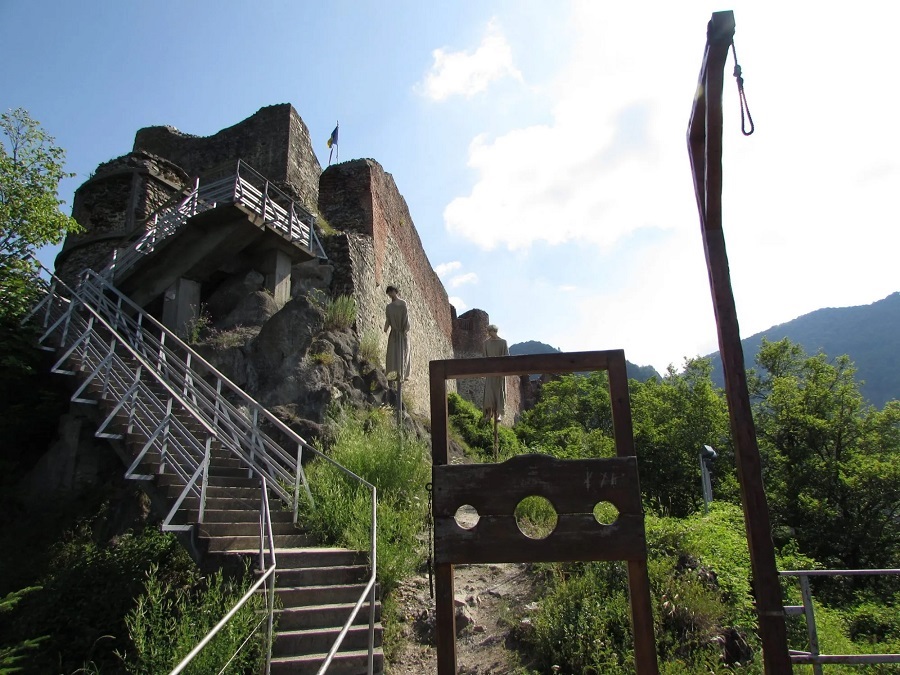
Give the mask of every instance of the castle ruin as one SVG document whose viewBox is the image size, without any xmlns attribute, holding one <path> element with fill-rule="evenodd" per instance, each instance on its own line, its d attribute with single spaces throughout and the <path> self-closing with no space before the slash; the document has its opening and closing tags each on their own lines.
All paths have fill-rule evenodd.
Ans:
<svg viewBox="0 0 900 675">
<path fill-rule="evenodd" d="M 269 407 L 295 406 L 305 390 L 294 382 L 316 380 L 324 393 L 297 414 L 306 418 L 313 403 L 320 408 L 348 393 L 344 384 L 315 372 L 315 364 L 308 364 L 315 337 L 307 325 L 306 295 L 317 289 L 327 296 L 351 295 L 357 304 L 356 338 L 376 341 L 383 356 L 388 337 L 382 332 L 387 285 L 397 286 L 409 306 L 412 373 L 403 390 L 409 408 L 427 415 L 429 397 L 428 362 L 434 359 L 480 357 L 488 319 L 485 312 L 475 309 L 457 318 L 443 286 L 428 259 L 406 203 L 392 177 L 373 159 L 356 159 L 321 169 L 304 123 L 290 103 L 264 107 L 246 120 L 208 137 L 191 136 L 166 125 L 138 130 L 131 153 L 99 165 L 94 175 L 76 190 L 72 215 L 85 230 L 68 236 L 56 262 L 57 274 L 72 283 L 86 267 L 99 271 L 125 262 L 121 253 L 196 187 L 223 185 L 243 170 L 258 178 L 263 217 L 270 207 L 307 233 L 306 241 L 277 232 L 243 208 L 206 203 L 207 212 L 195 211 L 179 230 L 131 268 L 116 271 L 115 282 L 131 298 L 182 335 L 201 318 L 221 330 L 243 331 L 249 343 L 219 351 L 212 362 Z M 505 422 L 512 423 L 520 405 L 518 379 L 509 378 Z M 459 381 L 459 392 L 480 407 L 482 381 Z M 386 383 L 362 382 L 357 373 L 340 374 L 358 389 L 375 390 Z"/>
</svg>

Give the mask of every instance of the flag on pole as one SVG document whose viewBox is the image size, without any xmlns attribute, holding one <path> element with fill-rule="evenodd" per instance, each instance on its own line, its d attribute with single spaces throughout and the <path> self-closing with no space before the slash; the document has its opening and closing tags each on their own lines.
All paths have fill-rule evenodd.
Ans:
<svg viewBox="0 0 900 675">
<path fill-rule="evenodd" d="M 334 151 L 335 146 L 338 146 L 339 124 L 336 125 L 329 138 L 327 142 L 327 146 L 330 150 L 329 157 L 329 165 L 331 164 L 332 154 Z M 339 158 L 339 150 L 338 152 L 338 160 Z"/>
</svg>

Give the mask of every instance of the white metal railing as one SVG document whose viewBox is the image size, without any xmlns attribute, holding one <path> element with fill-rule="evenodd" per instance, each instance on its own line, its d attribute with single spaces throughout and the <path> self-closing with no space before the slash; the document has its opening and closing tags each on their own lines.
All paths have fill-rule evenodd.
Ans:
<svg viewBox="0 0 900 675">
<path fill-rule="evenodd" d="M 267 626 L 266 651 L 266 674 L 270 673 L 274 623 L 274 605 L 275 575 L 277 568 L 273 531 L 265 478 L 261 480 L 260 529 L 259 568 L 262 573 L 260 577 L 231 609 L 226 614 L 171 672 L 170 675 L 179 675 L 219 632 L 264 585 L 267 607 L 266 612 L 228 661 L 219 671 L 219 675 L 225 672 L 229 666 L 265 622 Z M 268 565 L 265 559 L 268 551 Z"/>
<path fill-rule="evenodd" d="M 315 217 L 301 205 L 244 162 L 238 159 L 234 174 L 202 184 L 196 178 L 193 189 L 180 201 L 164 206 L 153 215 L 147 227 L 129 248 L 115 251 L 112 260 L 101 274 L 112 280 L 134 266 L 140 259 L 154 251 L 162 241 L 179 230 L 191 217 L 225 204 L 241 204 L 261 219 L 265 226 L 278 232 L 312 255 L 321 258 L 327 257 L 315 231 Z"/>
<path fill-rule="evenodd" d="M 866 665 L 892 663 L 900 663 L 900 654 L 830 655 L 820 654 L 817 630 L 809 579 L 812 576 L 860 576 L 883 575 L 900 575 L 900 569 L 866 569 L 862 570 L 800 570 L 780 571 L 778 575 L 786 577 L 799 577 L 803 605 L 784 606 L 785 615 L 803 615 L 806 621 L 809 643 L 809 651 L 790 650 L 791 663 L 804 664 L 812 664 L 814 675 L 823 675 L 822 664 L 855 664 Z"/>
<path fill-rule="evenodd" d="M 318 451 L 196 353 L 178 337 L 119 292 L 106 278 L 88 269 L 76 291 L 38 264 L 46 278 L 37 279 L 47 293 L 24 320 L 37 323 L 43 330 L 38 342 L 42 348 L 63 353 L 54 366 L 54 371 L 74 375 L 81 372 L 82 381 L 71 400 L 96 404 L 87 392 L 116 403 L 97 431 L 99 436 L 111 438 L 134 434 L 146 441 L 126 471 L 126 477 L 145 481 L 154 477 L 137 471 L 151 452 L 157 453 L 158 471 L 178 475 L 183 488 L 164 523 L 163 529 L 188 529 L 193 526 L 171 522 L 188 495 L 199 498 L 197 522 L 203 522 L 211 445 L 214 439 L 245 463 L 292 512 L 296 524 L 301 484 L 311 505 L 315 505 L 302 467 L 304 450 L 310 451 L 368 489 L 371 496 L 370 578 L 319 672 L 324 674 L 367 597 L 370 602 L 369 658 L 368 673 L 374 672 L 374 645 L 375 587 L 377 564 L 377 491 L 373 485 Z M 297 449 L 292 455 L 266 431 L 269 426 Z M 114 420 L 125 417 L 126 435 L 107 431 Z M 185 411 L 193 429 L 174 411 Z"/>
</svg>

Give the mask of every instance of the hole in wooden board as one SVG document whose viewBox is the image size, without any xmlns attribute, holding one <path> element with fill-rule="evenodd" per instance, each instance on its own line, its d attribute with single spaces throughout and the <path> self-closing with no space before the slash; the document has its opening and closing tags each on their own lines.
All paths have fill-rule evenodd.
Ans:
<svg viewBox="0 0 900 675">
<path fill-rule="evenodd" d="M 593 510 L 593 514 L 598 523 L 602 525 L 610 525 L 615 522 L 619 515 L 618 509 L 611 503 L 607 501 L 597 502 Z"/>
<path fill-rule="evenodd" d="M 454 516 L 454 518 L 458 526 L 466 530 L 474 528 L 477 524 L 479 522 L 480 516 L 475 508 L 470 505 L 462 505 L 457 510 Z"/>
<path fill-rule="evenodd" d="M 522 534 L 532 539 L 544 539 L 552 533 L 557 524 L 557 513 L 550 501 L 543 497 L 537 496 L 529 496 L 520 501 L 514 512 L 516 523 Z"/>
</svg>

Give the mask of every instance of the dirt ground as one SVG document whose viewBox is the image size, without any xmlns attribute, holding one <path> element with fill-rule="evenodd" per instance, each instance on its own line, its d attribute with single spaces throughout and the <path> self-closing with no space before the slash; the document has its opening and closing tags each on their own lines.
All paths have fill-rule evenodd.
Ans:
<svg viewBox="0 0 900 675">
<path fill-rule="evenodd" d="M 457 662 L 459 675 L 495 675 L 520 672 L 522 665 L 514 637 L 519 630 L 527 630 L 529 609 L 534 589 L 532 577 L 524 564 L 505 563 L 488 565 L 461 565 L 455 567 L 454 583 L 457 608 Z M 434 638 L 434 600 L 430 597 L 428 576 L 419 576 L 405 581 L 395 592 L 400 614 L 405 646 L 386 670 L 387 675 L 426 675 L 437 672 Z"/>
<path fill-rule="evenodd" d="M 529 611 L 534 611 L 535 579 L 523 562 L 484 565 L 459 565 L 454 567 L 457 634 L 457 669 L 459 675 L 497 675 L 521 672 L 523 665 L 515 637 L 529 628 Z M 404 647 L 386 668 L 386 675 L 430 675 L 437 672 L 434 632 L 435 618 L 434 601 L 430 595 L 428 575 L 421 575 L 404 581 L 394 592 L 400 618 Z M 477 521 L 477 514 L 463 507 L 456 518 L 462 527 L 472 527 Z M 467 463 L 472 462 L 455 443 L 450 443 L 450 463 Z"/>
</svg>

